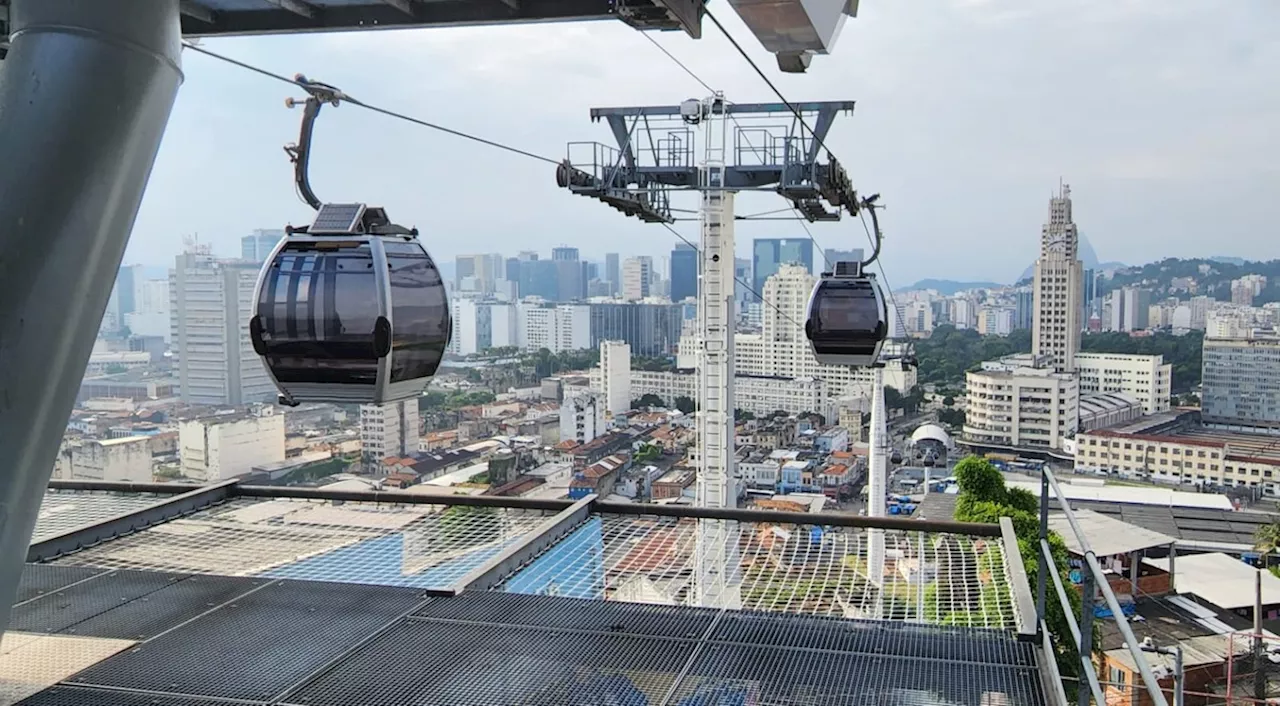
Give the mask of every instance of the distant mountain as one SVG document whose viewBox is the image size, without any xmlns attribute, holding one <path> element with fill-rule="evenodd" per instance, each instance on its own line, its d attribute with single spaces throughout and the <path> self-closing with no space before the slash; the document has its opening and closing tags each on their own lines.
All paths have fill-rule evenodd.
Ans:
<svg viewBox="0 0 1280 706">
<path fill-rule="evenodd" d="M 998 283 L 983 281 L 966 282 L 940 279 L 923 279 L 905 288 L 901 288 L 896 291 L 903 291 L 926 290 L 930 289 L 938 291 L 941 295 L 951 295 L 961 291 L 973 289 L 991 289 L 1007 286 Z"/>
<path fill-rule="evenodd" d="M 1097 256 L 1086 235 L 1081 234 L 1079 238 L 1079 257 L 1085 269 L 1103 270 L 1127 267 L 1123 263 L 1115 262 L 1100 263 Z M 1018 281 L 1030 280 L 1034 273 L 1034 260 L 1023 272 Z"/>
</svg>

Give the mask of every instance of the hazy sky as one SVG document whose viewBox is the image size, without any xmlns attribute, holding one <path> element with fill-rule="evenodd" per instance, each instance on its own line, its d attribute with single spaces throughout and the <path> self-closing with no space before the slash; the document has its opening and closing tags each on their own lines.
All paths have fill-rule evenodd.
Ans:
<svg viewBox="0 0 1280 706">
<path fill-rule="evenodd" d="M 859 17 L 847 23 L 832 56 L 816 56 L 807 75 L 784 75 L 723 0 L 714 0 L 713 10 L 791 100 L 857 100 L 856 113 L 838 119 L 827 141 L 863 193 L 882 193 L 888 279 L 895 288 L 923 277 L 1012 281 L 1034 257 L 1049 198 L 1062 176 L 1073 186 L 1076 221 L 1103 260 L 1143 263 L 1164 256 L 1234 255 L 1254 259 L 1280 258 L 1280 235 L 1271 208 L 1280 186 L 1280 3 L 1273 0 L 862 0 Z M 613 142 L 605 124 L 589 121 L 590 107 L 672 104 L 707 92 L 642 36 L 619 21 L 594 22 L 205 40 L 204 47 L 285 75 L 302 72 L 364 101 L 559 158 L 569 141 Z M 395 220 L 418 227 L 438 260 L 469 252 L 505 252 L 572 244 L 591 260 L 610 252 L 665 255 L 675 242 L 669 233 L 554 186 L 554 167 L 345 105 L 320 116 L 313 159 L 313 185 L 322 199 L 363 201 L 386 206 Z M 308 222 L 310 211 L 295 195 L 283 143 L 295 141 L 300 112 L 282 104 L 296 89 L 188 50 L 183 57 L 185 78 L 126 257 L 127 263 L 170 264 L 187 234 L 197 233 L 223 255 L 238 252 L 238 238 L 253 229 Z M 708 20 L 698 42 L 678 32 L 654 35 L 663 46 L 735 102 L 772 101 L 768 88 Z M 811 227 L 821 247 L 846 248 L 866 245 L 863 228 L 849 219 Z M 798 223 L 738 223 L 738 253 L 746 256 L 753 237 L 804 237 Z M 739 213 L 784 207 L 776 194 L 740 195 Z M 693 209 L 697 196 L 685 193 L 675 205 Z M 677 226 L 696 239 L 696 222 Z"/>
</svg>

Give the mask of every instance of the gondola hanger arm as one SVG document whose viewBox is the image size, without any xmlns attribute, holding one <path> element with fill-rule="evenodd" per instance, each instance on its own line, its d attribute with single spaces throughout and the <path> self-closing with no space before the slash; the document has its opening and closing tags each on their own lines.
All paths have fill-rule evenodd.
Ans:
<svg viewBox="0 0 1280 706">
<path fill-rule="evenodd" d="M 294 83 L 307 92 L 308 96 L 304 100 L 290 97 L 285 100 L 286 107 L 293 108 L 302 103 L 304 107 L 298 143 L 283 147 L 294 166 L 296 186 L 301 197 L 309 206 L 318 211 L 322 204 L 312 190 L 309 179 L 309 162 L 315 121 L 323 105 L 327 103 L 335 107 L 339 106 L 343 100 L 352 100 L 345 93 L 333 86 L 319 82 L 311 81 L 301 74 L 295 74 Z"/>
</svg>

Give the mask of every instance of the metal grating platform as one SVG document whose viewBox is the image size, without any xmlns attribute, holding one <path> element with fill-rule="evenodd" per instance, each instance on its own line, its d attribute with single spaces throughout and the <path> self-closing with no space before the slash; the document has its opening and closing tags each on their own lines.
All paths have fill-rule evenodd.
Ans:
<svg viewBox="0 0 1280 706">
<path fill-rule="evenodd" d="M 168 600 L 196 616 L 142 642 L 14 633 L 24 649 L 39 647 L 44 663 L 65 662 L 61 675 L 44 683 L 49 688 L 22 702 L 25 706 L 204 706 L 211 703 L 286 704 L 293 706 L 407 706 L 611 704 L 690 706 L 717 704 L 914 704 L 1043 706 L 1034 647 L 1003 631 L 649 605 L 480 591 L 427 599 L 407 589 L 281 580 L 209 608 L 210 594 L 173 593 Z M 136 600 L 97 614 L 103 625 L 123 624 Z M 174 586 L 199 579 L 211 586 L 231 586 L 219 577 L 199 576 L 178 581 Z"/>
<path fill-rule="evenodd" d="M 57 590 L 102 574 L 106 570 L 88 567 L 57 566 L 45 564 L 26 564 L 21 579 L 15 604 L 20 604 Z"/>
<path fill-rule="evenodd" d="M 268 700 L 307 677 L 378 630 L 422 602 L 418 593 L 412 590 L 342 584 L 287 581 L 271 583 L 159 637 L 87 669 L 69 680 L 72 684 L 89 685 L 233 699 Z"/>
<path fill-rule="evenodd" d="M 56 565 L 293 579 L 421 588 L 445 588 L 506 547 L 524 537 L 546 519 L 548 513 L 532 510 L 362 503 L 336 503 L 287 499 L 264 500 L 238 499 L 58 559 Z"/>
</svg>

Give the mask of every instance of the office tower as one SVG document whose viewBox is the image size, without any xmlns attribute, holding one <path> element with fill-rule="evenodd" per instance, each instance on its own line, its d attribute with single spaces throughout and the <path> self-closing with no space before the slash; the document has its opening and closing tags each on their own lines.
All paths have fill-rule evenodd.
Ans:
<svg viewBox="0 0 1280 706">
<path fill-rule="evenodd" d="M 1087 329 L 1088 322 L 1095 309 L 1096 301 L 1098 297 L 1098 286 L 1100 279 L 1100 274 L 1093 269 L 1085 269 L 1083 275 L 1083 290 L 1082 299 L 1084 308 L 1082 314 L 1081 324 L 1083 328 Z"/>
<path fill-rule="evenodd" d="M 1034 294 L 1031 288 L 1024 287 L 1017 290 L 1015 294 L 1015 303 L 1014 324 L 1015 328 L 1020 329 L 1029 330 L 1033 328 L 1034 312 Z"/>
<path fill-rule="evenodd" d="M 651 289 L 653 265 L 652 258 L 647 256 L 630 257 L 623 261 L 621 290 L 623 298 L 629 301 L 634 301 L 646 298 L 651 295 Z"/>
<path fill-rule="evenodd" d="M 455 258 L 455 289 L 465 289 L 462 285 L 464 281 L 469 278 L 476 278 L 477 274 L 476 269 L 475 255 L 460 255 Z"/>
<path fill-rule="evenodd" d="M 258 264 L 244 260 L 217 261 L 206 246 L 189 246 L 186 252 L 177 256 L 169 278 L 171 343 L 183 402 L 196 404 L 237 405 L 276 399 L 276 391 L 258 355 L 254 352 L 248 333 L 248 324 L 256 309 L 254 295 L 259 269 Z"/>
<path fill-rule="evenodd" d="M 285 237 L 284 229 L 255 229 L 251 234 L 241 238 L 241 259 L 257 263 L 264 263 L 280 240 Z"/>
<path fill-rule="evenodd" d="M 678 345 L 685 308 L 679 304 L 651 303 L 591 303 L 589 328 L 592 347 L 599 347 L 605 340 L 625 341 L 633 354 L 643 356 L 660 356 L 674 353 Z"/>
<path fill-rule="evenodd" d="M 609 292 L 615 295 L 620 291 L 621 283 L 619 253 L 607 253 L 605 257 L 604 280 L 608 282 L 610 286 Z"/>
<path fill-rule="evenodd" d="M 520 265 L 520 274 L 518 286 L 518 290 L 521 297 L 540 297 L 549 301 L 555 301 L 559 299 L 560 289 L 557 263 L 550 260 L 522 259 Z"/>
<path fill-rule="evenodd" d="M 690 297 L 696 298 L 698 281 L 698 251 L 689 244 L 680 243 L 676 245 L 670 256 L 671 267 L 670 290 L 670 299 L 674 302 L 678 302 Z"/>
<path fill-rule="evenodd" d="M 560 247 L 552 249 L 552 262 L 556 270 L 557 293 L 556 300 L 565 302 L 578 300 L 584 298 L 587 292 L 586 263 L 580 260 L 578 256 L 578 249 L 569 247 Z"/>
<path fill-rule="evenodd" d="M 805 239 L 758 239 L 753 241 L 753 287 L 758 292 L 762 292 L 766 281 L 769 277 L 778 272 L 780 267 L 785 264 L 801 264 L 810 274 L 814 272 L 813 252 L 812 241 Z"/>
<path fill-rule="evenodd" d="M 563 246 L 552 248 L 552 261 L 580 261 L 579 249 L 575 247 Z"/>
<path fill-rule="evenodd" d="M 1082 296 L 1083 268 L 1078 256 L 1079 238 L 1073 218 L 1069 185 L 1062 184 L 1058 197 L 1051 198 L 1048 221 L 1042 227 L 1040 255 L 1035 264 L 1033 281 L 1034 305 L 1032 348 L 1034 355 L 1051 355 L 1056 372 L 1075 372 L 1074 356 L 1079 350 L 1082 326 L 1083 302 Z"/>
<path fill-rule="evenodd" d="M 1280 338 L 1256 336 L 1252 338 L 1205 338 L 1203 345 L 1202 394 L 1201 415 L 1204 423 L 1247 431 L 1280 432 Z"/>
</svg>

